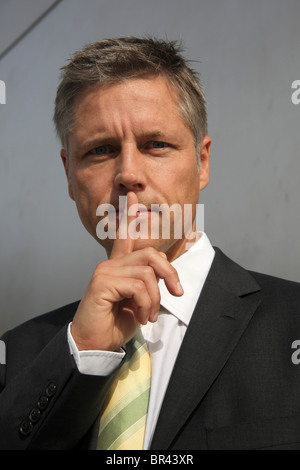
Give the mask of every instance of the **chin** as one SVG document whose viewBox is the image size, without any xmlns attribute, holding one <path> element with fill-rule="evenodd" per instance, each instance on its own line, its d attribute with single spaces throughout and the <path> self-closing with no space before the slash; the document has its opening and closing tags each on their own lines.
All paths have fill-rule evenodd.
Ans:
<svg viewBox="0 0 300 470">
<path fill-rule="evenodd" d="M 151 247 L 161 252 L 167 252 L 170 247 L 176 242 L 171 240 L 153 239 L 138 239 L 136 240 L 135 241 L 133 251 L 134 251 L 146 248 Z"/>
</svg>

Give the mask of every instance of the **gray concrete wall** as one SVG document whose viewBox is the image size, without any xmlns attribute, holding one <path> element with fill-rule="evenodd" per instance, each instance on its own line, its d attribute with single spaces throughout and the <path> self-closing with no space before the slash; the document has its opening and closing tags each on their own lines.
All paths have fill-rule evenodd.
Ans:
<svg viewBox="0 0 300 470">
<path fill-rule="evenodd" d="M 183 40 L 189 58 L 198 60 L 195 66 L 200 72 L 205 85 L 208 107 L 209 133 L 212 138 L 211 182 L 199 199 L 205 206 L 205 230 L 213 243 L 238 262 L 248 268 L 286 278 L 300 281 L 300 190 L 299 186 L 300 164 L 300 106 L 292 103 L 292 82 L 300 78 L 300 33 L 299 28 L 300 4 L 299 0 L 184 0 L 61 0 L 40 22 L 36 20 L 55 2 L 35 0 L 0 0 L 0 79 L 6 83 L 6 104 L 0 104 L 0 334 L 27 319 L 77 299 L 83 294 L 95 265 L 105 257 L 104 251 L 87 233 L 81 225 L 73 202 L 68 198 L 66 181 L 59 155 L 60 146 L 55 136 L 52 124 L 53 105 L 60 68 L 74 51 L 89 42 L 112 36 L 153 34 L 157 36 Z M 15 45 L 2 56 L 2 52 L 16 41 Z"/>
</svg>

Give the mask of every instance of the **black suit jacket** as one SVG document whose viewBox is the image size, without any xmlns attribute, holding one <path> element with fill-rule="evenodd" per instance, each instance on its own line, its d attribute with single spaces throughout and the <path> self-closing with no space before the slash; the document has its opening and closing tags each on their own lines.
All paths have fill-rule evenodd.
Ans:
<svg viewBox="0 0 300 470">
<path fill-rule="evenodd" d="M 228 258 L 217 248 L 215 257 L 178 355 L 161 410 L 151 446 L 152 450 L 239 449 L 255 449 L 272 448 L 300 449 L 300 367 L 292 362 L 292 343 L 300 337 L 300 284 L 256 273 L 249 273 Z M 29 321 L 4 335 L 7 350 L 6 365 L 0 365 L 0 449 L 95 449 L 102 397 L 111 379 L 80 374 L 69 351 L 67 340 L 67 325 L 74 315 L 78 306 L 77 302 Z"/>
</svg>

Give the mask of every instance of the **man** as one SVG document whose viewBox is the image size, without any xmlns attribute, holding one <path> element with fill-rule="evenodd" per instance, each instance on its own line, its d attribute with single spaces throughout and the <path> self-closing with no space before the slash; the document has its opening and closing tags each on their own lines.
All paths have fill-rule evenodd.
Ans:
<svg viewBox="0 0 300 470">
<path fill-rule="evenodd" d="M 76 204 L 81 221 L 89 233 L 106 248 L 108 259 L 97 265 L 82 300 L 34 319 L 4 335 L 7 355 L 6 367 L 1 366 L 0 387 L 0 448 L 5 449 L 223 449 L 300 448 L 300 374 L 292 360 L 292 344 L 300 332 L 300 289 L 298 284 L 247 271 L 232 262 L 217 248 L 213 249 L 204 233 L 196 234 L 195 218 L 199 192 L 208 185 L 211 141 L 207 134 L 205 100 L 196 75 L 187 65 L 175 43 L 131 37 L 107 40 L 86 47 L 74 56 L 64 70 L 57 94 L 54 121 L 63 146 L 61 156 L 67 177 L 69 194 Z M 139 406 L 130 406 L 129 395 L 119 391 L 129 377 L 145 371 L 149 356 L 151 360 L 151 388 L 148 396 L 149 379 L 143 379 L 143 396 L 147 394 L 146 414 L 141 412 L 136 422 L 131 418 Z M 116 416 L 110 417 L 115 404 L 107 411 L 106 402 L 117 394 L 122 394 L 123 406 L 117 410 L 131 412 L 124 418 L 118 418 L 119 435 L 109 442 L 108 430 L 113 430 Z M 186 205 L 192 208 L 191 224 L 175 217 L 175 212 L 169 211 L 169 237 L 163 237 L 163 212 L 157 211 L 157 207 L 184 209 Z M 116 236 L 112 237 L 104 210 L 108 204 L 114 209 Z M 132 367 L 130 360 L 135 356 L 138 336 L 147 344 Z M 108 225 L 109 236 L 98 238 L 102 225 Z M 147 228 L 140 237 L 134 236 L 142 226 Z M 160 235 L 154 238 L 150 227 L 155 227 Z M 126 205 L 121 206 L 122 197 L 126 197 Z"/>
</svg>

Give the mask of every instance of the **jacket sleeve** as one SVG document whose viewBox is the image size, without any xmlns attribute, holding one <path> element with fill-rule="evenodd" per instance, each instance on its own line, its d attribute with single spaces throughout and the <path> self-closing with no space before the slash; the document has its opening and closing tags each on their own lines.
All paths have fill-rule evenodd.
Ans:
<svg viewBox="0 0 300 470">
<path fill-rule="evenodd" d="M 6 364 L 0 364 L 0 450 L 44 449 L 51 450 L 74 449 L 85 436 L 99 415 L 103 395 L 110 381 L 109 377 L 94 376 L 81 374 L 78 370 L 69 349 L 67 338 L 67 325 L 54 334 L 49 341 L 32 331 L 30 336 L 22 330 L 13 331 L 3 336 L 2 340 L 6 347 Z"/>
</svg>

